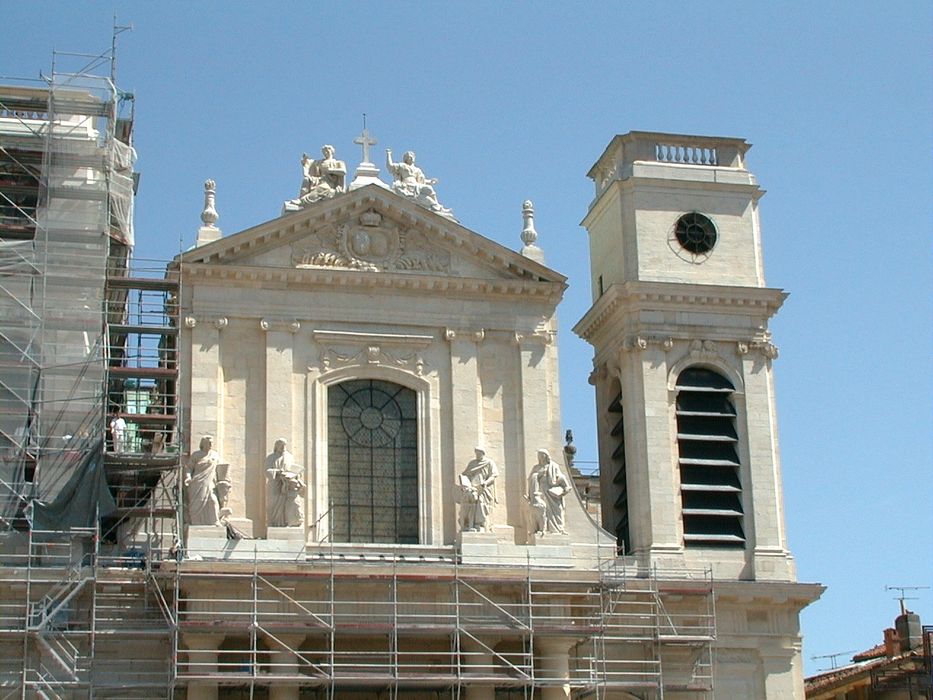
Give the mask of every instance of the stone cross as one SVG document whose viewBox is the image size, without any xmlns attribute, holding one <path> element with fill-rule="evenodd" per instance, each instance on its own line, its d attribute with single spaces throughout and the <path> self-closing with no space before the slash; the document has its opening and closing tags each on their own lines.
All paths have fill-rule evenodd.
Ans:
<svg viewBox="0 0 933 700">
<path fill-rule="evenodd" d="M 370 146 L 376 145 L 378 142 L 370 136 L 368 129 L 364 126 L 362 133 L 360 136 L 354 139 L 354 143 L 362 146 L 362 150 L 363 158 L 362 162 L 366 163 L 370 163 Z"/>
</svg>

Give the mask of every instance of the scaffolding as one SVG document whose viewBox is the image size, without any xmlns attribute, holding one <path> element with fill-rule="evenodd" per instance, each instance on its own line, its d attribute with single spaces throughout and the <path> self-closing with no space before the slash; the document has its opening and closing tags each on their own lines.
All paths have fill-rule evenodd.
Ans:
<svg viewBox="0 0 933 700">
<path fill-rule="evenodd" d="M 133 259 L 133 201 L 137 181 L 132 144 L 133 97 L 114 88 L 114 49 L 96 56 L 54 53 L 51 77 L 0 87 L 0 576 L 5 584 L 0 599 L 0 697 L 169 697 L 174 626 L 166 622 L 170 610 L 150 576 L 151 568 L 177 540 L 176 352 L 178 284 L 159 263 L 148 269 Z M 166 653 L 131 655 L 127 650 L 154 637 Z M 118 417 L 125 425 L 119 437 L 111 425 Z M 134 691 L 126 691 L 124 680 L 132 674 Z"/>
<path fill-rule="evenodd" d="M 102 553 L 98 528 L 67 531 L 30 531 L 19 548 L 4 548 L 0 577 L 5 592 L 0 601 L 0 698 L 171 698 L 174 630 L 171 620 L 171 608 L 153 577 L 149 563 L 134 557 L 120 558 Z"/>
<path fill-rule="evenodd" d="M 33 84 L 0 87 L 0 503 L 0 531 L 18 531 L 93 527 L 99 517 L 105 518 L 105 541 L 135 547 L 140 530 L 177 533 L 173 500 L 175 413 L 177 282 L 166 276 L 162 264 L 152 276 L 130 257 L 134 241 L 133 206 L 136 182 L 132 141 L 134 98 L 114 86 L 114 47 L 100 55 L 54 53 L 51 76 Z M 114 444 L 112 422 L 119 420 L 119 444 Z"/>
<path fill-rule="evenodd" d="M 4 87 L 0 93 L 0 261 L 0 288 L 5 312 L 0 323 L 0 440 L 3 525 L 23 528 L 23 519 L 56 517 L 45 507 L 63 499 L 78 486 L 76 476 L 101 471 L 106 333 L 104 310 L 104 282 L 110 257 L 116 252 L 125 260 L 127 247 L 132 244 L 132 148 L 115 137 L 122 102 L 110 80 L 84 71 L 70 73 L 53 68 L 68 55 L 55 55 L 52 74 L 43 87 Z"/>
<path fill-rule="evenodd" d="M 712 697 L 712 643 L 716 635 L 712 580 L 709 570 L 667 579 L 656 571 L 650 576 L 635 577 L 615 562 L 599 571 L 573 571 L 526 566 L 463 566 L 456 563 L 405 564 L 389 555 L 383 563 L 359 564 L 324 556 L 305 564 L 278 566 L 268 563 L 228 563 L 221 569 L 205 562 L 169 564 L 177 579 L 176 646 L 180 651 L 174 679 L 179 686 L 209 683 L 227 688 L 231 698 L 238 687 L 246 698 L 271 686 L 299 686 L 303 697 L 332 698 L 349 689 L 379 691 L 391 697 L 459 697 L 470 686 L 487 686 L 506 696 L 530 698 L 542 687 L 568 687 L 574 697 L 605 697 L 621 690 L 645 698 L 661 698 L 669 691 L 691 692 L 690 697 Z"/>
<path fill-rule="evenodd" d="M 389 546 L 379 562 L 349 561 L 323 546 L 303 551 L 298 561 L 220 561 L 217 555 L 177 560 L 182 534 L 179 519 L 178 276 L 164 265 L 132 259 L 133 225 L 132 99 L 114 88 L 111 53 L 87 59 L 75 73 L 57 69 L 38 87 L 0 89 L 0 367 L 0 698 L 167 698 L 200 684 L 223 686 L 225 697 L 266 697 L 271 686 L 297 688 L 302 697 L 332 697 L 359 689 L 392 697 L 459 697 L 473 685 L 496 689 L 497 696 L 531 698 L 543 688 L 568 687 L 575 697 L 603 697 L 622 690 L 644 698 L 663 698 L 667 690 L 711 695 L 715 614 L 710 573 L 670 575 L 625 568 L 625 558 L 588 571 L 494 561 L 484 566 L 462 565 L 452 545 L 435 561 L 415 561 Z M 109 61 L 110 77 L 91 74 Z"/>
</svg>

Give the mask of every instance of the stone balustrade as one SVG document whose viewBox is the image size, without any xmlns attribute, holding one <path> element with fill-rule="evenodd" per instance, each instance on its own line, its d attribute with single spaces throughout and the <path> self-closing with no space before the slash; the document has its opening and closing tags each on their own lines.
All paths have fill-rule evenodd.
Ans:
<svg viewBox="0 0 933 700">
<path fill-rule="evenodd" d="M 611 182 L 629 177 L 635 163 L 650 163 L 707 168 L 727 168 L 745 171 L 745 154 L 751 146 L 744 139 L 724 137 L 697 136 L 650 132 L 633 131 L 623 135 L 616 136 L 587 175 L 595 181 L 597 197 Z"/>
<path fill-rule="evenodd" d="M 666 143 L 658 142 L 655 146 L 655 159 L 659 162 L 714 166 L 718 165 L 717 147 L 713 146 L 693 145 L 686 143 Z"/>
</svg>

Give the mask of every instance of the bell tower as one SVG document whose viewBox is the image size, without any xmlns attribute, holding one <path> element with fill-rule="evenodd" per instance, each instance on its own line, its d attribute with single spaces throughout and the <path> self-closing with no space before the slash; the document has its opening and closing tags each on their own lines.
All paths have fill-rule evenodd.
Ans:
<svg viewBox="0 0 933 700">
<path fill-rule="evenodd" d="M 603 524 L 617 536 L 620 551 L 665 568 L 713 566 L 716 578 L 794 581 L 794 564 L 786 545 L 772 368 L 777 352 L 767 325 L 787 295 L 765 285 L 757 204 L 763 193 L 744 161 L 750 145 L 741 139 L 632 132 L 614 138 L 587 175 L 594 180 L 596 194 L 583 221 L 589 235 L 593 304 L 573 330 L 593 346 Z"/>
</svg>

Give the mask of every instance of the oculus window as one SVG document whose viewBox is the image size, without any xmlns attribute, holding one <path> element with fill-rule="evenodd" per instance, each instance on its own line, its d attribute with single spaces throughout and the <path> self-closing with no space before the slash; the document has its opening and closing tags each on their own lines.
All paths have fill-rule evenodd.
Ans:
<svg viewBox="0 0 933 700">
<path fill-rule="evenodd" d="M 413 390 L 387 381 L 363 379 L 344 382 L 330 387 L 328 391 L 328 478 L 331 538 L 336 542 L 417 544 L 419 539 L 417 426 L 417 396 Z"/>
<path fill-rule="evenodd" d="M 704 262 L 710 255 L 718 240 L 717 230 L 712 221 L 704 215 L 697 212 L 690 212 L 680 217 L 675 223 L 669 242 L 671 249 L 681 258 L 689 262 L 698 264 Z"/>
</svg>

